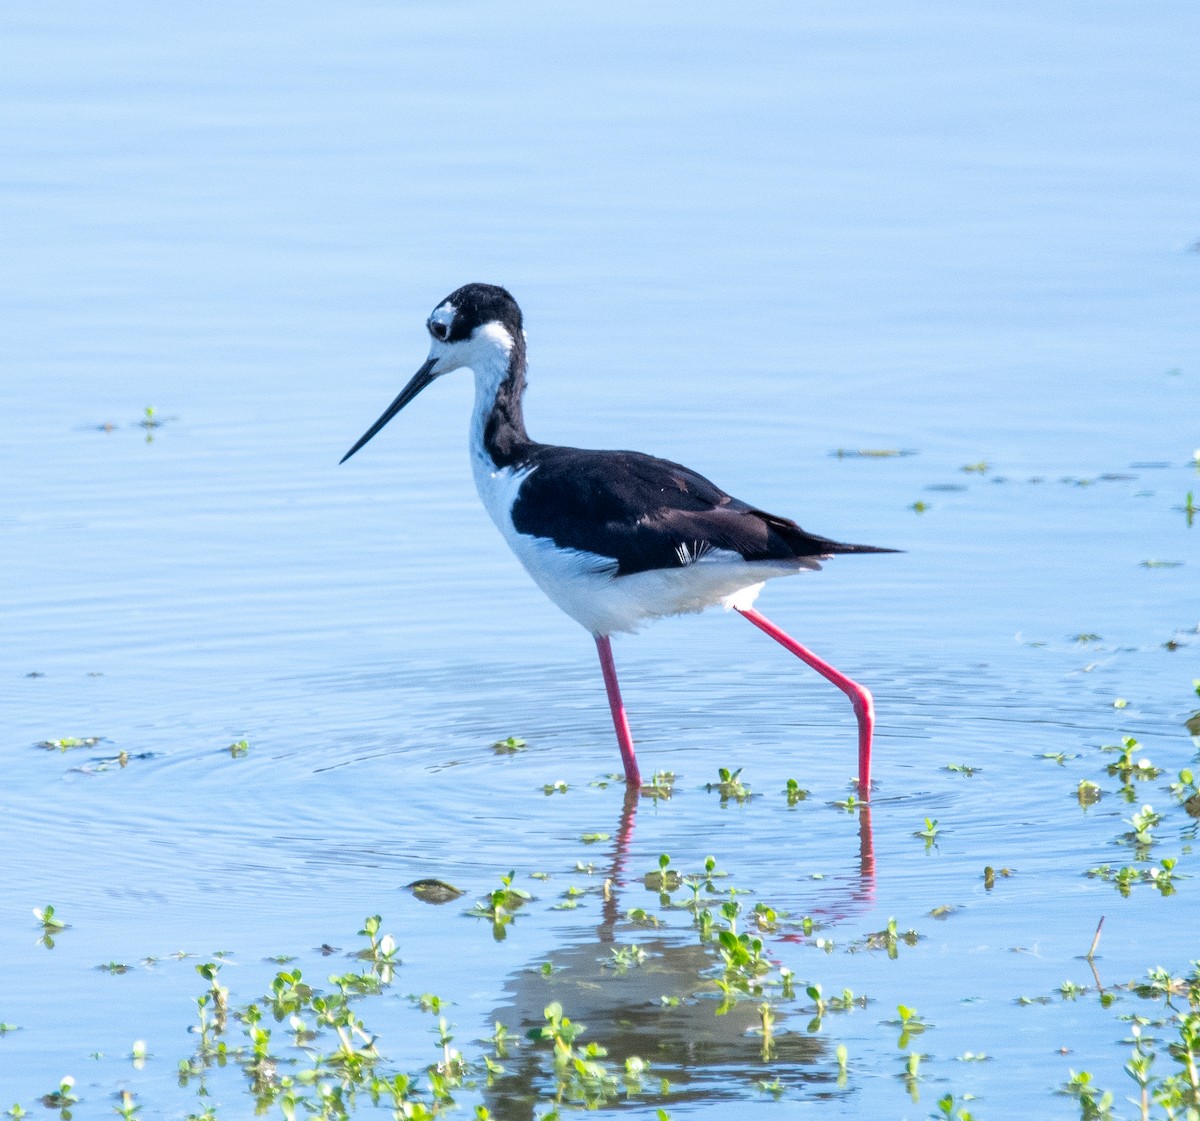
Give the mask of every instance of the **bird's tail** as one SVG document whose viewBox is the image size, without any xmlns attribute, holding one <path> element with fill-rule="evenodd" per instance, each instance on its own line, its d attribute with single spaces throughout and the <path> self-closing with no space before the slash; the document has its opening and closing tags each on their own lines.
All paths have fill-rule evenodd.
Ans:
<svg viewBox="0 0 1200 1121">
<path fill-rule="evenodd" d="M 771 530 L 783 540 L 796 558 L 821 558 L 843 554 L 876 553 L 895 553 L 901 550 L 877 546 L 839 542 L 822 536 L 806 532 L 797 524 L 789 519 L 759 511 L 754 512 L 765 520 Z"/>
</svg>

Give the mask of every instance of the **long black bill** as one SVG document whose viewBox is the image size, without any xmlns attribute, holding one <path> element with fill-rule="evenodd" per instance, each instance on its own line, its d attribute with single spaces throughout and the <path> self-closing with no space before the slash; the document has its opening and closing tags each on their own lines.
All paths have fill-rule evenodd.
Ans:
<svg viewBox="0 0 1200 1121">
<path fill-rule="evenodd" d="M 340 460 L 339 465 L 347 460 L 367 443 L 400 411 L 437 377 L 431 372 L 438 359 L 430 358 L 422 366 L 378 419 Z"/>
</svg>

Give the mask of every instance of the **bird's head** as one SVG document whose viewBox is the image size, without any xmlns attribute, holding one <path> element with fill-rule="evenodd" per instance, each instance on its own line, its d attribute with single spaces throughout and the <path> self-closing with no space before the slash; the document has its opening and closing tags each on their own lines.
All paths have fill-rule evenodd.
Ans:
<svg viewBox="0 0 1200 1121">
<path fill-rule="evenodd" d="M 457 289 L 435 307 L 425 324 L 431 338 L 428 358 L 381 416 L 342 458 L 343 463 L 368 442 L 400 411 L 425 388 L 440 376 L 465 367 L 477 370 L 498 365 L 507 366 L 515 348 L 525 349 L 521 311 L 511 294 L 504 287 L 472 282 Z"/>
</svg>

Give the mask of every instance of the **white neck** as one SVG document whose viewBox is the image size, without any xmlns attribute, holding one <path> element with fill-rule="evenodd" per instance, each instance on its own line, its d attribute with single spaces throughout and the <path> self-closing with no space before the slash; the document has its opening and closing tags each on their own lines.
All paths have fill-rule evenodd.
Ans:
<svg viewBox="0 0 1200 1121">
<path fill-rule="evenodd" d="M 479 355 L 471 365 L 475 380 L 475 397 L 469 435 L 469 446 L 473 464 L 479 460 L 485 461 L 490 471 L 493 466 L 484 447 L 484 431 L 486 423 L 494 408 L 497 391 L 508 374 L 509 350 L 491 346 L 485 350 L 481 346 Z"/>
</svg>

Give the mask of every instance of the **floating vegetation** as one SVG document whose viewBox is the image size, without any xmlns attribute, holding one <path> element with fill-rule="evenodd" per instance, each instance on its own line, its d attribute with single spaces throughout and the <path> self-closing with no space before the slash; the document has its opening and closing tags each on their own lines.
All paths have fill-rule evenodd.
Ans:
<svg viewBox="0 0 1200 1121">
<path fill-rule="evenodd" d="M 794 806 L 800 802 L 807 800 L 811 791 L 801 787 L 796 779 L 790 778 L 786 780 L 785 795 L 788 807 Z"/>
<path fill-rule="evenodd" d="M 504 739 L 497 741 L 492 744 L 492 749 L 494 753 L 498 755 L 514 754 L 526 749 L 527 743 L 524 739 L 510 735 Z"/>
<path fill-rule="evenodd" d="M 64 921 L 56 917 L 55 908 L 49 904 L 42 908 L 35 908 L 32 913 L 45 931 L 56 932 L 66 929 L 67 925 Z"/>
<path fill-rule="evenodd" d="M 246 739 L 242 739 L 229 744 L 227 750 L 232 758 L 239 758 L 247 756 L 250 750 L 250 745 Z"/>
<path fill-rule="evenodd" d="M 1165 896 L 1174 894 L 1180 874 L 1175 872 L 1177 862 L 1176 858 L 1165 858 L 1156 866 L 1141 867 L 1135 866 L 1124 866 L 1116 869 L 1107 864 L 1088 869 L 1085 874 L 1088 878 L 1094 878 L 1113 883 L 1122 895 L 1128 897 L 1134 884 L 1143 883 L 1153 884 Z"/>
<path fill-rule="evenodd" d="M 1075 759 L 1080 757 L 1080 753 L 1069 753 L 1060 751 L 1058 752 L 1042 752 L 1038 757 L 1054 761 L 1060 766 L 1064 766 L 1067 761 L 1071 759 Z"/>
<path fill-rule="evenodd" d="M 538 943 L 503 984 L 509 1008 L 470 1032 L 453 1022 L 455 1005 L 473 999 L 459 991 L 449 1000 L 427 975 L 413 981 L 407 1002 L 392 989 L 407 967 L 378 914 L 367 917 L 349 959 L 315 970 L 282 953 L 244 996 L 229 992 L 233 971 L 218 953 L 201 959 L 192 1051 L 179 1063 L 181 1091 L 195 1095 L 192 1121 L 221 1121 L 220 1093 L 236 1085 L 263 1117 L 348 1119 L 357 1114 L 418 1118 L 507 1116 L 499 1104 L 521 1098 L 523 1114 L 540 1119 L 586 1108 L 667 1115 L 668 1106 L 701 1099 L 703 1084 L 674 1085 L 683 1064 L 668 1042 L 681 1035 L 695 1048 L 714 1040 L 738 1059 L 731 1094 L 751 1102 L 758 1093 L 793 1102 L 819 1084 L 822 1095 L 862 1090 L 861 1076 L 876 1077 L 878 1054 L 890 1054 L 895 1088 L 921 1104 L 908 1115 L 971 1119 L 973 1084 L 946 1086 L 944 1061 L 982 1065 L 989 1056 L 959 1036 L 938 1055 L 938 1033 L 916 1007 L 933 998 L 906 992 L 894 1018 L 858 1017 L 852 1038 L 876 1033 L 865 1049 L 839 1042 L 840 1017 L 855 1016 L 871 1003 L 858 973 L 846 976 L 850 955 L 875 955 L 867 977 L 925 953 L 918 930 L 872 917 L 870 807 L 853 796 L 832 803 L 788 778 L 754 800 L 782 826 L 837 830 L 859 837 L 862 874 L 806 866 L 768 880 L 772 899 L 719 869 L 715 858 L 686 863 L 661 852 L 651 870 L 628 871 L 629 824 L 637 806 L 659 816 L 697 807 L 695 785 L 675 791 L 675 774 L 661 770 L 636 792 L 598 796 L 625 805 L 620 827 L 580 834 L 603 783 L 558 780 L 539 785 L 546 796 L 571 794 L 570 800 L 537 801 L 538 813 L 560 813 L 568 843 L 596 846 L 582 862 L 568 845 L 560 865 L 539 852 L 545 870 L 519 873 L 554 885 L 539 904 L 513 870 L 473 905 L 425 915 L 425 924 L 465 923 L 469 938 L 488 938 L 460 915 L 487 920 L 493 939 L 514 941 L 516 952 L 553 917 L 572 914 L 573 931 L 597 923 L 602 933 L 548 952 Z M 1089 831 L 1124 814 L 1125 822 L 1105 833 L 1103 849 L 1070 869 L 1080 889 L 1118 908 L 1133 895 L 1170 921 L 1194 887 L 1189 866 L 1200 805 L 1195 770 L 1170 756 L 1171 736 L 1155 742 L 1156 767 L 1136 737 L 1125 736 L 1089 749 L 1087 777 L 1041 772 L 1084 808 L 1109 800 L 1084 823 Z M 1189 1087 L 1175 1058 L 1191 982 L 1178 972 L 1152 971 L 1134 988 L 1103 981 L 1095 943 L 1087 958 L 1097 984 L 1069 978 L 1049 992 L 1004 995 L 1014 1010 L 1074 1003 L 1076 1015 L 1128 1009 L 1134 997 L 1166 1003 L 1130 1059 L 1152 1102 L 1175 1100 L 1178 1121 L 1190 1120 Z M 936 756 L 919 761 L 927 778 L 940 769 L 940 788 L 922 818 L 881 803 L 893 846 L 911 830 L 930 849 L 944 834 L 940 817 L 961 821 L 963 805 L 1009 774 L 1002 762 L 984 768 L 963 761 L 936 765 Z M 96 1097 L 93 1078 L 66 1086 L 75 1112 L 101 1105 L 120 1117 L 145 1116 L 162 1111 L 134 1082 Z M 921 903 L 920 912 L 940 922 L 939 943 L 970 927 L 977 881 L 968 871 L 954 894 Z M 1084 758 L 1068 723 L 1031 742 L 1027 754 L 1065 765 Z M 1124 1077 L 1117 1071 L 1070 1073 L 1074 1102 L 1105 1102 L 1105 1085 Z M 703 790 L 740 805 L 752 797 L 741 768 L 726 765 Z M 124 1076 L 165 1061 L 126 1041 L 104 1047 Z M 423 878 L 404 887 L 416 899 L 435 906 L 462 898 L 463 891 L 440 879 Z M 1097 719 L 1127 721 L 1127 705 L 1112 686 L 1091 699 L 1090 711 Z M 119 977 L 156 960 L 94 955 L 87 967 Z M 1085 631 L 1056 642 L 1050 656 L 1079 657 L 1070 644 L 1100 642 L 1099 634 Z M 47 906 L 35 912 L 48 946 L 64 925 Z M 1164 707 L 1126 685 L 1143 721 Z M 988 892 L 1014 871 L 998 865 L 983 869 Z M 1129 1016 L 1114 1023 L 1115 1033 L 1135 1040 Z M 420 1018 L 425 1031 L 396 1024 L 397 1015 Z M 326 944 L 308 958 L 348 956 Z M 963 738 L 973 753 L 991 750 L 984 741 Z M 68 741 L 46 741 L 47 750 L 69 751 Z M 723 1067 L 702 1077 L 729 1078 Z M 802 1063 L 814 1079 L 794 1076 Z"/>
<path fill-rule="evenodd" d="M 1157 779 L 1162 773 L 1161 769 L 1154 766 L 1147 757 L 1134 758 L 1134 753 L 1141 746 L 1134 737 L 1126 736 L 1121 739 L 1120 746 L 1104 745 L 1100 750 L 1108 752 L 1119 752 L 1118 759 L 1105 767 L 1107 774 L 1120 778 L 1122 782 L 1128 784 L 1131 780 L 1144 781 Z"/>
<path fill-rule="evenodd" d="M 710 792 L 715 791 L 719 792 L 721 804 L 731 801 L 741 804 L 753 797 L 750 788 L 742 783 L 740 779 L 742 767 L 732 771 L 722 766 L 718 771 L 718 782 L 706 784 L 705 789 Z"/>
<path fill-rule="evenodd" d="M 864 448 L 858 449 L 849 449 L 839 448 L 829 454 L 838 458 L 891 458 L 915 456 L 917 452 L 911 449 L 881 448 L 877 449 Z"/>
<path fill-rule="evenodd" d="M 1151 569 L 1165 569 L 1183 567 L 1184 561 L 1147 559 L 1139 563 L 1140 567 Z"/>
<path fill-rule="evenodd" d="M 923 828 L 913 833 L 913 836 L 924 839 L 927 850 L 931 847 L 941 831 L 938 821 L 932 818 L 925 817 Z"/>
<path fill-rule="evenodd" d="M 997 876 L 1001 878 L 1010 878 L 1013 874 L 1013 870 L 1009 868 L 1004 868 L 996 869 L 989 865 L 984 868 L 983 875 L 983 879 L 985 890 L 990 891 L 994 888 Z"/>
<path fill-rule="evenodd" d="M 73 773 L 77 773 L 90 775 L 103 773 L 115 769 L 124 769 L 132 761 L 144 761 L 155 757 L 153 752 L 142 752 L 131 756 L 123 750 L 114 755 L 92 759 L 88 762 L 72 769 Z"/>
<path fill-rule="evenodd" d="M 104 737 L 94 736 L 89 737 L 71 737 L 55 740 L 46 740 L 38 742 L 36 746 L 44 750 L 65 752 L 69 750 L 95 747 Z"/>
<path fill-rule="evenodd" d="M 898 956 L 899 948 L 902 944 L 911 947 L 916 945 L 921 937 L 915 929 L 900 932 L 896 918 L 889 918 L 886 926 L 881 930 L 867 934 L 862 940 L 852 943 L 848 948 L 849 952 L 883 950 L 889 959 L 895 960 Z"/>
<path fill-rule="evenodd" d="M 655 772 L 649 782 L 644 784 L 641 789 L 641 795 L 655 799 L 669 799 L 672 795 L 676 776 L 674 772 L 660 770 Z"/>
<path fill-rule="evenodd" d="M 41 927 L 41 933 L 37 941 L 47 949 L 53 949 L 55 945 L 55 937 L 69 928 L 67 923 L 56 916 L 55 909 L 51 904 L 41 908 L 34 908 L 32 912 Z"/>
<path fill-rule="evenodd" d="M 532 899 L 531 894 L 512 885 L 516 873 L 512 871 L 501 877 L 501 887 L 491 892 L 489 896 L 477 901 L 469 913 L 476 917 L 487 918 L 492 924 L 494 938 L 499 941 L 506 937 L 506 928 L 512 921 L 516 911 Z"/>
</svg>

